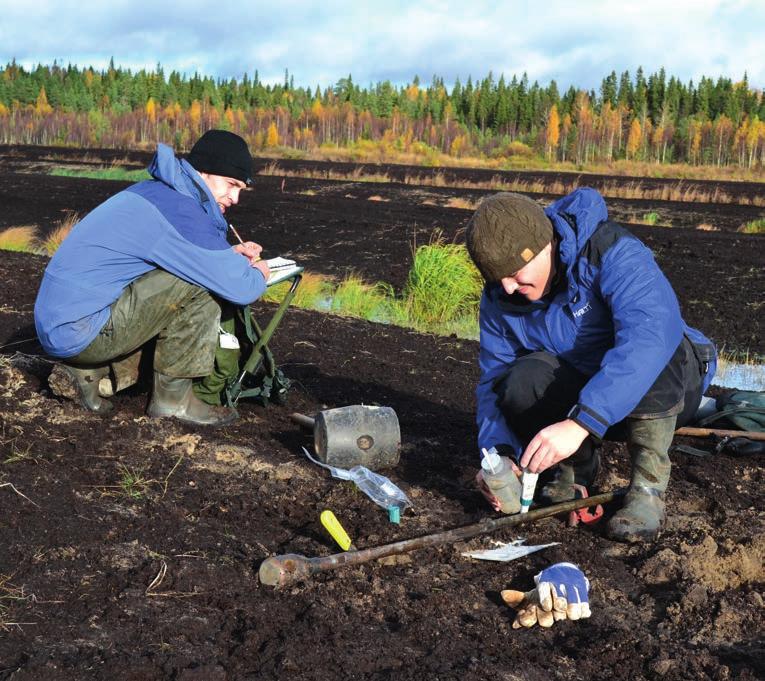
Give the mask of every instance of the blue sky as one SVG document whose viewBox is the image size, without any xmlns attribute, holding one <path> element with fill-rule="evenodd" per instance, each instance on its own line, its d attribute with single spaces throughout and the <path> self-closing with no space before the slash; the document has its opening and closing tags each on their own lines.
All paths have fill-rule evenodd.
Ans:
<svg viewBox="0 0 765 681">
<path fill-rule="evenodd" d="M 643 0 L 627 2 L 593 0 L 487 1 L 332 1 L 231 2 L 117 0 L 91 1 L 0 0 L 0 64 L 14 59 L 26 66 L 54 61 L 104 68 L 112 57 L 122 67 L 153 69 L 159 61 L 168 73 L 171 69 L 226 78 L 259 72 L 262 81 L 280 82 L 287 68 L 298 86 L 329 86 L 350 73 L 361 86 L 388 79 L 401 86 L 417 75 L 427 84 L 435 73 L 451 85 L 455 79 L 482 78 L 491 70 L 496 77 L 526 74 L 544 85 L 555 79 L 561 87 L 597 88 L 602 78 L 613 70 L 634 72 L 640 64 L 648 74 L 664 66 L 668 73 L 696 83 L 701 75 L 730 77 L 738 81 L 746 70 L 751 86 L 762 89 L 765 82 L 765 0 Z"/>
</svg>

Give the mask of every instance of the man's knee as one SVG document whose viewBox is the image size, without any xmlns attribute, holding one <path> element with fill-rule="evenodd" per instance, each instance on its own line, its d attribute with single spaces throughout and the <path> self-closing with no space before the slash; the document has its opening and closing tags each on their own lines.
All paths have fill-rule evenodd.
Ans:
<svg viewBox="0 0 765 681">
<path fill-rule="evenodd" d="M 495 386 L 495 391 L 498 395 L 498 402 L 501 410 L 514 414 L 522 414 L 536 405 L 543 396 L 555 379 L 555 369 L 560 366 L 559 360 L 554 356 L 545 352 L 536 352 L 520 358 L 511 364 L 507 373 Z"/>
</svg>

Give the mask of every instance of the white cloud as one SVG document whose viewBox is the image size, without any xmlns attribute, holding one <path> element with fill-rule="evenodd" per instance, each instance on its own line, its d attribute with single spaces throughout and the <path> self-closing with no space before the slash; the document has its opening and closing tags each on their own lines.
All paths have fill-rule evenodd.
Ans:
<svg viewBox="0 0 765 681">
<path fill-rule="evenodd" d="M 112 55 L 116 63 L 134 68 L 152 68 L 159 62 L 168 70 L 194 71 L 225 78 L 258 71 L 263 81 L 282 81 L 286 67 L 300 86 L 327 86 L 350 74 L 361 85 L 388 79 L 400 84 L 417 75 L 426 82 L 435 74 L 452 83 L 455 79 L 482 78 L 491 70 L 495 77 L 527 74 L 531 80 L 595 88 L 610 70 L 634 72 L 640 64 L 648 74 L 664 66 L 668 74 L 697 81 L 701 75 L 739 79 L 747 70 L 752 86 L 765 86 L 765 62 L 762 58 L 762 28 L 765 24 L 765 4 L 759 0 L 642 0 L 638 2 L 537 0 L 455 2 L 431 0 L 416 2 L 285 1 L 279 4 L 185 1 L 164 3 L 141 0 L 26 2 L 0 0 L 0 63 L 15 58 L 24 65 L 58 62 L 104 67 Z"/>
</svg>

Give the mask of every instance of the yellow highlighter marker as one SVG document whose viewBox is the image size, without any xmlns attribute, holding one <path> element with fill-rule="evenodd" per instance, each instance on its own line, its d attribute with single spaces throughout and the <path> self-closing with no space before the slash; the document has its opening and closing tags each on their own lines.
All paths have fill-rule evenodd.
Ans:
<svg viewBox="0 0 765 681">
<path fill-rule="evenodd" d="M 334 514 L 331 510 L 325 510 L 320 514 L 321 523 L 341 548 L 343 551 L 347 551 L 353 546 L 350 538 Z"/>
</svg>

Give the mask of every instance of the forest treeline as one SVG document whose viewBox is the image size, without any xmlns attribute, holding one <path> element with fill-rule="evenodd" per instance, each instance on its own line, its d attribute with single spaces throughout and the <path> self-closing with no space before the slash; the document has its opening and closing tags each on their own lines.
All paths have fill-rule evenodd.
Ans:
<svg viewBox="0 0 765 681">
<path fill-rule="evenodd" d="M 416 76 L 409 85 L 398 87 L 387 81 L 361 88 L 349 75 L 326 89 L 296 86 L 287 71 L 283 83 L 266 85 L 257 76 L 223 80 L 197 74 L 189 76 L 173 71 L 168 76 L 162 67 L 134 72 L 111 64 L 104 70 L 54 64 L 27 69 L 13 61 L 0 68 L 0 143 L 143 148 L 161 140 L 185 151 L 202 131 L 214 126 L 241 133 L 256 150 L 282 147 L 302 153 L 329 146 L 408 153 L 435 159 L 438 154 L 502 159 L 514 156 L 539 156 L 551 161 L 568 161 L 580 164 L 621 160 L 765 168 L 765 97 L 746 80 L 701 78 L 697 85 L 666 74 L 664 69 L 646 76 L 642 69 L 604 76 L 597 92 L 571 87 L 561 93 L 554 80 L 544 87 L 525 76 L 495 79 L 492 73 L 480 80 L 456 81 L 450 89 L 436 76 L 426 86 Z"/>
</svg>

